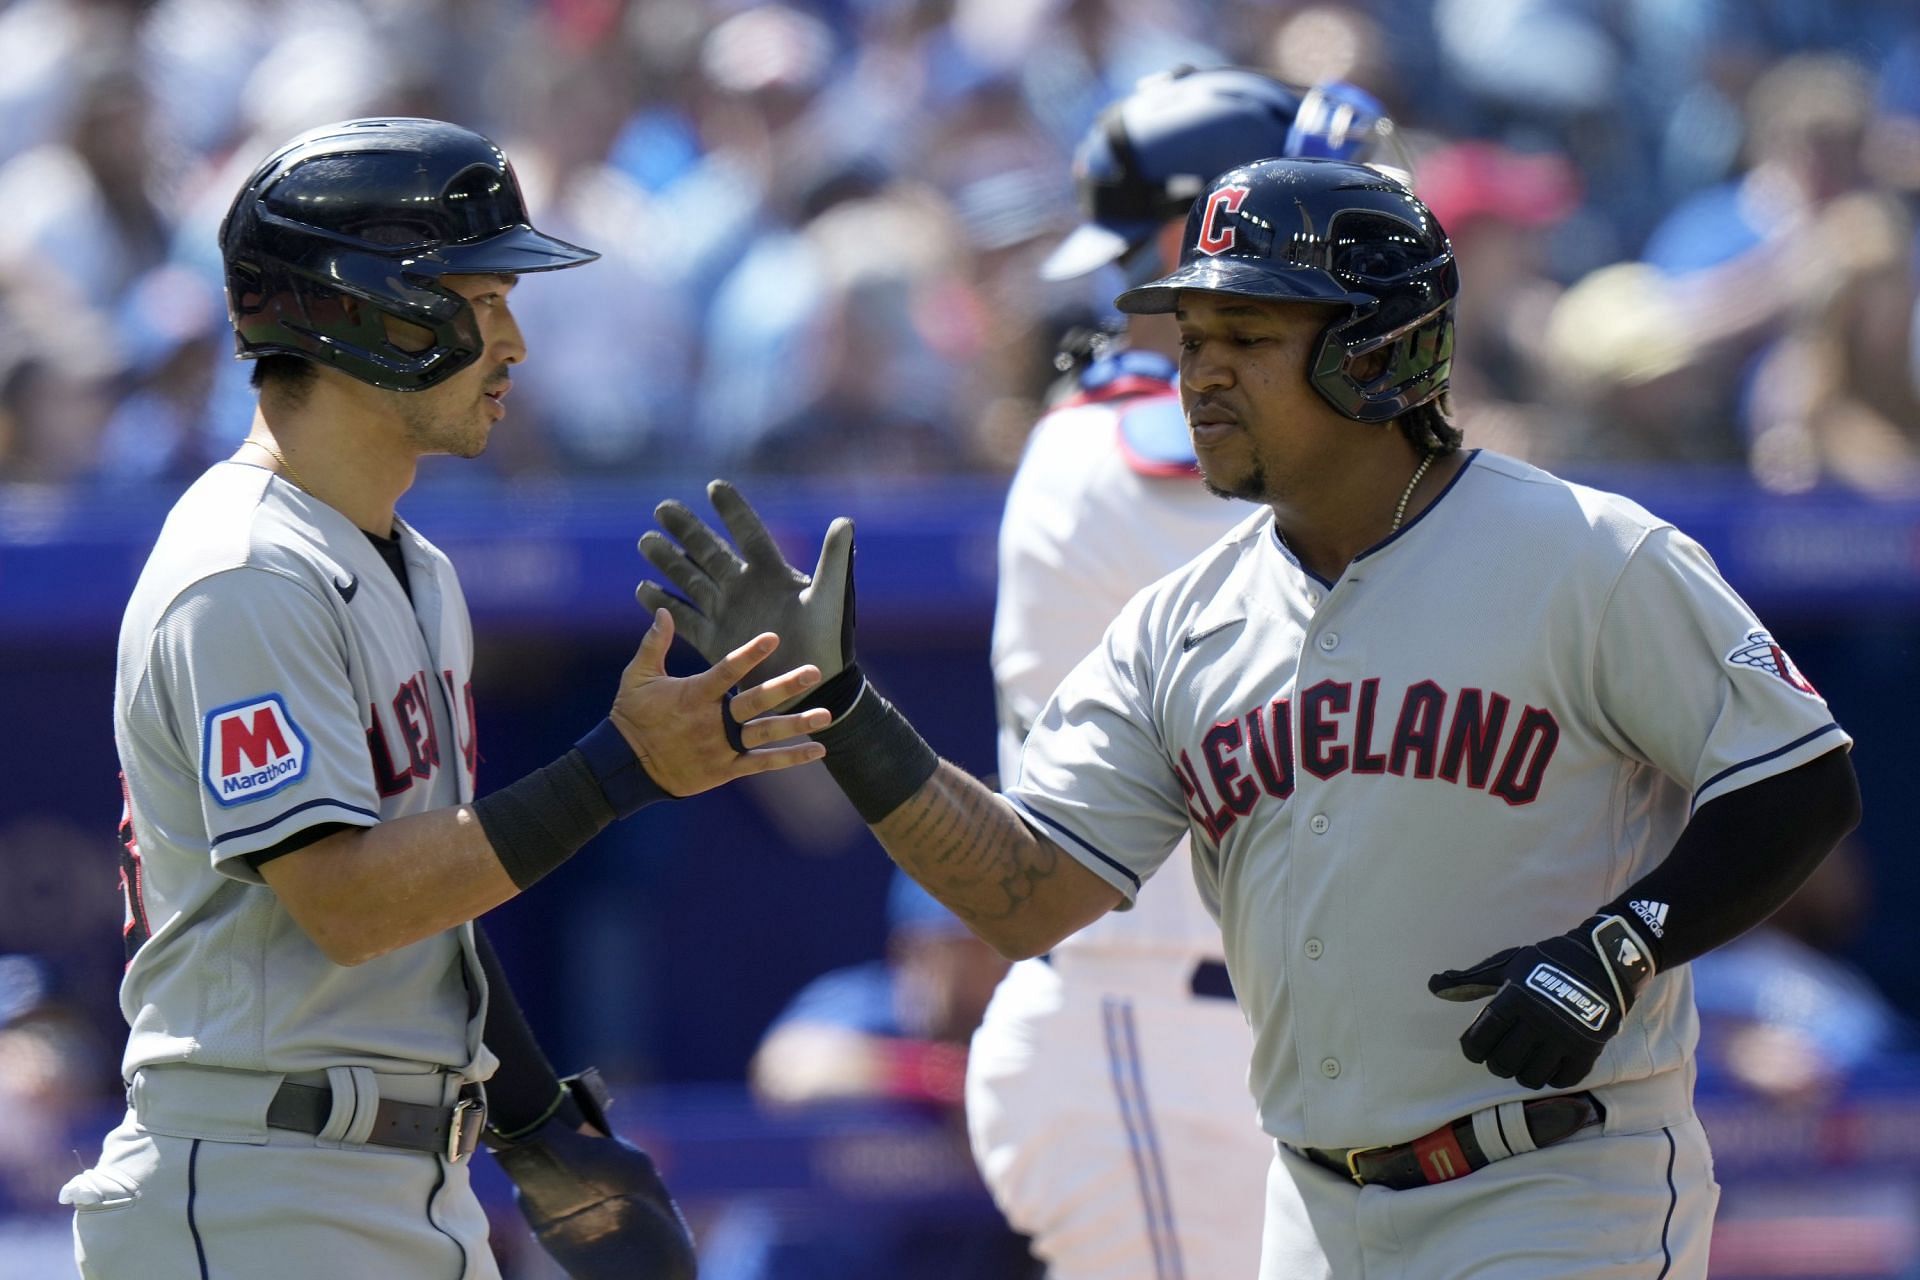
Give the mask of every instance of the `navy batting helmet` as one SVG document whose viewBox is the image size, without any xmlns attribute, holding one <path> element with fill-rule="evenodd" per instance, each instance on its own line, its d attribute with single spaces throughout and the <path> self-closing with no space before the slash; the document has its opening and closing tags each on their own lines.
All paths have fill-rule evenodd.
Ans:
<svg viewBox="0 0 1920 1280">
<path fill-rule="evenodd" d="M 1265 157 L 1310 155 L 1369 161 L 1386 153 L 1395 134 L 1379 103 L 1363 91 L 1338 81 L 1303 92 L 1255 71 L 1232 68 L 1200 70 L 1184 67 L 1145 79 L 1133 93 L 1108 107 L 1081 141 L 1074 162 L 1075 185 L 1087 220 L 1056 248 L 1040 269 L 1044 279 L 1067 280 L 1112 263 L 1152 240 L 1163 224 L 1184 214 L 1195 197 L 1221 172 Z"/>
<path fill-rule="evenodd" d="M 1184 229 L 1180 265 L 1171 273 L 1117 297 L 1119 310 L 1137 314 L 1173 312 L 1180 292 L 1192 290 L 1269 300 L 1331 304 L 1346 309 L 1324 329 L 1311 362 L 1310 381 L 1342 414 L 1361 421 L 1385 422 L 1436 398 L 1447 389 L 1453 348 L 1455 299 L 1460 281 L 1450 242 L 1431 212 L 1403 185 L 1366 166 L 1328 159 L 1274 159 L 1239 168 L 1222 175 L 1193 206 Z M 1384 350 L 1385 367 L 1363 379 L 1354 373 L 1356 362 Z"/>
<path fill-rule="evenodd" d="M 287 353 L 324 363 L 375 386 L 400 392 L 433 387 L 480 358 L 482 343 L 468 301 L 439 281 L 449 274 L 512 274 L 565 268 L 592 261 L 600 255 L 543 234 L 531 227 L 512 168 L 498 147 L 476 132 L 429 118 L 356 119 L 308 131 L 274 152 L 244 184 L 221 226 L 229 313 L 240 359 Z M 431 344 L 416 350 L 393 343 L 383 318 L 402 320 L 431 333 Z"/>
</svg>

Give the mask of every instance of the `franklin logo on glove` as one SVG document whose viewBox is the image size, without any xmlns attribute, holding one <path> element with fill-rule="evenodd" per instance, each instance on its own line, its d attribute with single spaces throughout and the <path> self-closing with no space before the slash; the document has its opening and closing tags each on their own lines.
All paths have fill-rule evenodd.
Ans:
<svg viewBox="0 0 1920 1280">
<path fill-rule="evenodd" d="M 1433 974 L 1428 989 L 1439 998 L 1463 1002 L 1493 997 L 1460 1039 L 1468 1061 L 1485 1064 L 1494 1075 L 1515 1079 L 1527 1088 L 1570 1088 L 1589 1076 L 1603 1048 L 1655 973 L 1651 952 L 1621 915 L 1595 916 L 1568 933 L 1529 946 L 1502 951 L 1468 969 Z"/>
<path fill-rule="evenodd" d="M 1598 1030 L 1604 1025 L 1611 1012 L 1610 1006 L 1594 992 L 1559 969 L 1546 964 L 1537 965 L 1527 980 L 1527 985 L 1545 995 L 1576 1020 L 1591 1029 Z"/>
</svg>

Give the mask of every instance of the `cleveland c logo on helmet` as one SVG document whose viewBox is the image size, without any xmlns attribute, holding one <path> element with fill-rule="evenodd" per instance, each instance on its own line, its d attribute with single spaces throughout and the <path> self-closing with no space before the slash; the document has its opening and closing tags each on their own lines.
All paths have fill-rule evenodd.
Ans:
<svg viewBox="0 0 1920 1280">
<path fill-rule="evenodd" d="M 1273 158 L 1223 173 L 1191 210 L 1180 265 L 1164 276 L 1120 293 L 1114 304 L 1128 314 L 1173 313 L 1184 290 L 1256 299 L 1260 305 L 1306 302 L 1344 311 L 1331 315 L 1308 362 L 1308 381 L 1342 415 L 1363 422 L 1386 422 L 1441 397 L 1448 387 L 1453 347 L 1453 310 L 1459 280 L 1450 242 L 1432 213 L 1409 188 L 1378 170 L 1331 158 Z"/>
<path fill-rule="evenodd" d="M 1232 225 L 1220 227 L 1222 213 L 1237 213 L 1250 191 L 1244 184 L 1218 188 L 1208 196 L 1205 212 L 1195 246 L 1198 251 L 1210 255 L 1217 255 L 1231 249 L 1237 241 L 1237 231 Z"/>
</svg>

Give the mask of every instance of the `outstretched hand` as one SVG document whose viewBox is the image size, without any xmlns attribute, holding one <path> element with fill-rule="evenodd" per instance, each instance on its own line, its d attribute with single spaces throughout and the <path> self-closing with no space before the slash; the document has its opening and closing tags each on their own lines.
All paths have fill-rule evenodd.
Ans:
<svg viewBox="0 0 1920 1280">
<path fill-rule="evenodd" d="M 754 674 L 766 675 L 790 663 L 815 666 L 825 682 L 852 665 L 854 613 L 852 576 L 853 524 L 844 517 L 832 521 L 811 577 L 789 564 L 756 512 L 730 483 L 717 479 L 708 486 L 708 496 L 733 539 L 732 545 L 680 501 L 661 502 L 654 513 L 667 532 L 649 531 L 639 540 L 640 551 L 685 598 L 670 595 L 658 582 L 642 581 L 635 596 L 649 608 L 668 611 L 685 639 L 711 662 L 767 631 L 782 638 L 782 657 Z"/>
<path fill-rule="evenodd" d="M 766 714 L 801 697 L 822 680 L 819 668 L 806 664 L 728 697 L 728 693 L 780 647 L 777 635 L 761 632 L 729 652 L 706 671 L 683 679 L 665 675 L 665 660 L 676 628 L 671 612 L 660 607 L 635 656 L 623 672 L 610 716 L 655 783 L 674 796 L 692 796 L 746 775 L 787 768 L 822 758 L 826 749 L 803 738 L 826 727 L 831 717 L 823 708 L 785 715 Z M 723 717 L 730 717 L 742 747 L 736 750 Z"/>
</svg>

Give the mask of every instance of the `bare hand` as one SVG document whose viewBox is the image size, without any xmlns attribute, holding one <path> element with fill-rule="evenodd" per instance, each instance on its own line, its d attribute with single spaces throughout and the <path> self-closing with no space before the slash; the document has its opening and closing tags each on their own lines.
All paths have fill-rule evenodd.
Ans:
<svg viewBox="0 0 1920 1280">
<path fill-rule="evenodd" d="M 672 616 L 664 608 L 655 611 L 653 623 L 623 674 L 610 716 L 655 782 L 674 796 L 691 796 L 747 775 L 791 767 L 822 758 L 826 748 L 809 740 L 776 747 L 767 744 L 786 742 L 826 728 L 831 717 L 823 707 L 791 715 L 764 714 L 798 697 L 821 680 L 819 668 L 805 665 L 734 695 L 729 704 L 725 694 L 778 648 L 778 636 L 764 632 L 729 653 L 707 671 L 683 679 L 665 675 L 663 665 L 675 631 Z M 732 715 L 747 750 L 735 751 L 723 726 L 722 715 Z"/>
</svg>

